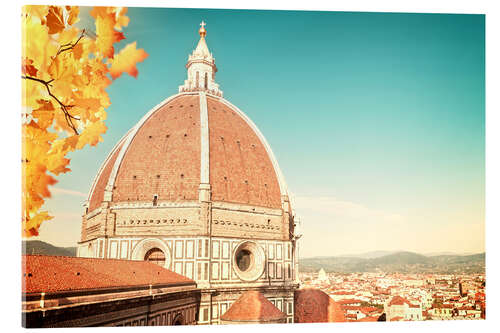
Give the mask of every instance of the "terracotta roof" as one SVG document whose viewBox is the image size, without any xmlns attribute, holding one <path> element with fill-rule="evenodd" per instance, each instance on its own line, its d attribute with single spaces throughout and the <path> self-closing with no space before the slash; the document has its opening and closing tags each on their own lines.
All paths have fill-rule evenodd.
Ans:
<svg viewBox="0 0 500 333">
<path fill-rule="evenodd" d="M 345 305 L 343 306 L 342 306 L 344 310 L 360 310 L 361 312 L 361 306 L 351 306 Z"/>
<path fill-rule="evenodd" d="M 22 289 L 23 293 L 52 292 L 84 290 L 103 288 L 126 287 L 165 284 L 170 284 L 174 285 L 181 284 L 187 285 L 191 284 L 195 285 L 194 281 L 152 263 L 144 261 L 134 261 L 111 259 L 81 258 L 77 257 L 33 255 L 22 255 Z"/>
<path fill-rule="evenodd" d="M 343 305 L 352 304 L 362 303 L 362 301 L 361 300 L 353 299 L 342 299 L 337 302 Z"/>
<path fill-rule="evenodd" d="M 221 320 L 227 321 L 264 322 L 273 322 L 286 319 L 286 315 L 270 302 L 263 294 L 258 291 L 254 291 L 250 290 L 243 293 L 221 317 Z"/>
<path fill-rule="evenodd" d="M 296 290 L 294 299 L 295 303 L 295 316 L 294 321 L 298 323 L 332 322 L 345 322 L 346 320 L 344 312 L 340 304 L 336 302 L 321 290 L 310 288 Z"/>
<path fill-rule="evenodd" d="M 411 305 L 411 303 L 406 299 L 400 296 L 394 296 L 391 300 L 388 305 L 390 306 L 397 305 L 402 305 L 406 304 Z"/>
<path fill-rule="evenodd" d="M 89 212 L 99 207 L 103 201 L 105 189 L 112 174 L 113 168 L 117 168 L 116 178 L 111 182 L 112 194 L 112 201 L 116 203 L 143 202 L 152 202 L 156 194 L 158 202 L 177 202 L 198 200 L 201 168 L 201 150 L 202 142 L 200 122 L 200 97 L 197 92 L 176 96 L 150 114 L 136 131 L 131 130 L 124 140 L 120 141 L 102 166 L 89 199 Z M 212 201 L 229 202 L 281 209 L 281 193 L 278 176 L 266 147 L 248 121 L 231 106 L 218 98 L 207 96 L 209 164 L 209 173 Z M 126 149 L 122 159 L 118 158 L 121 149 Z M 130 145 L 125 145 L 130 138 Z"/>
<path fill-rule="evenodd" d="M 360 322 L 376 322 L 378 321 L 378 317 L 367 316 L 358 320 Z"/>
<path fill-rule="evenodd" d="M 360 310 L 364 313 L 366 314 L 374 312 L 383 312 L 382 310 L 376 307 L 366 306 L 362 306 Z"/>
</svg>

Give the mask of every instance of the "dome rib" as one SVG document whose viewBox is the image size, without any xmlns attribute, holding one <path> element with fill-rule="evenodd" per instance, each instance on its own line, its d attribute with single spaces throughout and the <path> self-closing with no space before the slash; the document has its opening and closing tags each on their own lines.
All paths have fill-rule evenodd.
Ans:
<svg viewBox="0 0 500 333">
<path fill-rule="evenodd" d="M 216 99 L 217 99 L 230 108 L 237 112 L 238 115 L 247 123 L 257 136 L 264 147 L 270 159 L 277 177 L 280 189 L 281 195 L 288 195 L 288 191 L 286 183 L 282 172 L 280 168 L 276 158 L 269 144 L 263 135 L 253 121 L 242 111 L 237 107 L 225 99 L 214 95 L 208 95 Z"/>
<path fill-rule="evenodd" d="M 131 143 L 140 129 L 151 117 L 156 112 L 162 108 L 165 105 L 172 101 L 178 97 L 186 95 L 194 95 L 197 93 L 180 93 L 171 96 L 160 103 L 154 107 L 147 113 L 143 116 L 139 122 L 132 128 L 120 152 L 111 172 L 106 188 L 107 191 L 112 191 L 114 186 L 119 169 L 122 163 L 124 157 L 129 148 Z"/>
<path fill-rule="evenodd" d="M 113 159 L 114 155 L 122 148 L 123 143 L 126 138 L 130 133 L 132 129 L 130 129 L 115 145 L 111 151 L 107 156 L 100 166 L 96 175 L 94 178 L 92 185 L 88 193 L 87 200 L 87 204 L 89 207 L 89 211 L 91 211 L 95 208 L 93 203 L 94 193 L 104 171 L 108 167 L 108 163 L 113 163 L 113 166 L 115 161 Z M 101 189 L 104 191 L 105 188 Z"/>
</svg>

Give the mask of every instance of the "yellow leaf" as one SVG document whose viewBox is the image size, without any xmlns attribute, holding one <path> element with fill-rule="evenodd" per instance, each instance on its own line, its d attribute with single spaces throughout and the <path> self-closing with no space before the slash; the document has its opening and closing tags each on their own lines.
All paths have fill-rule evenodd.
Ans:
<svg viewBox="0 0 500 333">
<path fill-rule="evenodd" d="M 104 134 L 106 132 L 107 128 L 103 121 L 97 121 L 87 126 L 79 136 L 79 139 L 76 148 L 79 149 L 83 148 L 87 144 L 94 146 L 99 142 L 103 141 L 102 140 L 101 134 Z"/>
<path fill-rule="evenodd" d="M 45 5 L 25 5 L 22 10 L 23 14 L 26 14 L 37 18 L 41 20 L 45 20 L 46 15 L 47 16 L 49 8 Z"/>
<path fill-rule="evenodd" d="M 55 109 L 52 103 L 52 101 L 42 99 L 37 101 L 40 106 L 40 107 L 32 111 L 32 117 L 36 119 L 37 119 L 37 123 L 39 127 L 45 129 L 51 126 L 52 123 L 54 118 L 54 113 Z"/>
<path fill-rule="evenodd" d="M 103 14 L 101 10 L 95 21 L 96 27 L 96 31 L 97 37 L 96 44 L 99 50 L 105 58 L 113 58 L 114 54 L 114 49 L 113 44 L 125 38 L 123 33 L 119 32 L 114 29 L 115 24 L 115 20 L 114 13 L 109 13 Z"/>
<path fill-rule="evenodd" d="M 23 222 L 23 237 L 39 236 L 38 235 L 38 230 L 42 222 L 53 219 L 53 216 L 50 216 L 47 211 L 43 211 L 24 221 Z"/>
<path fill-rule="evenodd" d="M 97 39 L 85 38 L 79 39 L 81 31 L 73 26 L 78 20 L 79 7 L 65 6 L 23 6 L 21 19 L 22 27 L 22 76 L 22 110 L 23 114 L 21 163 L 22 177 L 22 217 L 23 235 L 30 236 L 37 235 L 41 223 L 52 218 L 47 212 L 41 211 L 46 199 L 51 197 L 49 187 L 57 182 L 55 176 L 69 171 L 70 159 L 67 154 L 77 149 L 81 149 L 88 144 L 93 146 L 100 142 L 107 128 L 104 122 L 107 116 L 106 109 L 111 103 L 106 89 L 113 82 L 108 74 L 112 68 L 114 79 L 125 71 L 133 76 L 137 75 L 136 63 L 142 61 L 148 56 L 143 50 L 137 50 L 135 43 L 128 45 L 115 56 L 114 44 L 126 37 L 118 31 L 129 23 L 126 8 L 104 7 L 95 7 L 90 14 L 95 18 Z M 77 128 L 79 135 L 74 132 L 73 127 Z"/>
<path fill-rule="evenodd" d="M 66 10 L 68 11 L 68 16 L 67 23 L 68 25 L 72 25 L 79 21 L 79 16 L 78 18 L 79 12 L 79 7 L 77 6 L 66 6 Z"/>
<path fill-rule="evenodd" d="M 126 72 L 133 77 L 137 77 L 138 71 L 135 64 L 142 61 L 149 56 L 143 49 L 136 49 L 136 42 L 134 42 L 129 44 L 119 52 L 117 56 L 111 61 L 110 73 L 113 79 L 118 78 L 124 72 Z"/>
<path fill-rule="evenodd" d="M 61 32 L 58 38 L 58 42 L 61 46 L 61 49 L 63 49 L 76 41 L 80 34 L 80 32 L 78 28 L 72 27 Z"/>
<path fill-rule="evenodd" d="M 128 9 L 126 7 L 122 7 L 122 8 L 117 9 L 116 22 L 115 27 L 116 29 L 121 31 L 122 27 L 124 26 L 128 26 L 129 21 L 129 17 L 125 16 L 125 13 L 126 15 Z"/>
</svg>

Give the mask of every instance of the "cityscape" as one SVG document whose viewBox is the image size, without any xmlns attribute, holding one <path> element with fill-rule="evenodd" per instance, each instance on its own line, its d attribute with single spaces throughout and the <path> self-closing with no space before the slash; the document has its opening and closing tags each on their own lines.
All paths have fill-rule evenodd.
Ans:
<svg viewBox="0 0 500 333">
<path fill-rule="evenodd" d="M 327 273 L 323 268 L 317 272 L 301 272 L 299 276 L 303 288 L 317 288 L 328 294 L 333 301 L 338 304 L 337 308 L 345 321 L 353 322 L 388 321 L 456 320 L 468 320 L 485 319 L 485 273 L 455 274 L 413 274 L 374 272 L 352 273 Z"/>
</svg>

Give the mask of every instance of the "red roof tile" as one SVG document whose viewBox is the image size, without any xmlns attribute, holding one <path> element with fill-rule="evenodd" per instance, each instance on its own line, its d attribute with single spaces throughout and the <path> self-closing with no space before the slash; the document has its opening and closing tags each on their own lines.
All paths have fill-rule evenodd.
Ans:
<svg viewBox="0 0 500 333">
<path fill-rule="evenodd" d="M 345 322 L 346 320 L 345 315 L 340 304 L 336 302 L 321 290 L 310 288 L 300 289 L 295 292 L 295 322 L 300 323 L 331 322 Z"/>
<path fill-rule="evenodd" d="M 286 315 L 270 302 L 263 294 L 258 291 L 246 291 L 237 299 L 221 317 L 221 319 L 225 321 L 266 322 L 275 322 L 281 320 L 286 319 Z"/>
<path fill-rule="evenodd" d="M 374 317 L 369 316 L 362 318 L 357 321 L 361 322 L 376 322 L 378 321 L 378 317 Z"/>
<path fill-rule="evenodd" d="M 410 305 L 410 302 L 406 299 L 400 296 L 394 296 L 391 300 L 388 305 L 390 306 L 397 305 L 404 305 L 405 303 L 409 305 Z"/>
<path fill-rule="evenodd" d="M 196 285 L 194 281 L 154 264 L 144 261 L 134 261 L 110 259 L 83 258 L 59 256 L 29 255 L 22 255 L 23 270 L 22 274 L 22 293 L 52 292 L 84 290 L 102 288 L 125 287 L 166 284 L 191 284 Z"/>
</svg>

